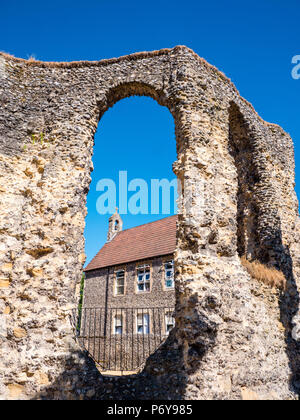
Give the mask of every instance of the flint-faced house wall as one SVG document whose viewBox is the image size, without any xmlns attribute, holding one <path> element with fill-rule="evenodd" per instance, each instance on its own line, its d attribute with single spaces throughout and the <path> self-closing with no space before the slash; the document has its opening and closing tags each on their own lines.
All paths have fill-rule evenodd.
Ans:
<svg viewBox="0 0 300 420">
<path fill-rule="evenodd" d="M 164 287 L 165 275 L 164 262 L 168 261 L 173 259 L 173 255 L 169 255 L 131 262 L 115 266 L 100 268 L 96 270 L 86 271 L 85 276 L 83 306 L 85 308 L 100 307 L 104 308 L 106 306 L 110 308 L 149 308 L 175 306 L 175 296 L 174 289 L 167 289 Z M 144 264 L 150 265 L 150 292 L 137 292 L 137 267 Z M 124 295 L 116 295 L 115 288 L 116 272 L 123 269 L 125 273 L 125 291 Z"/>
<path fill-rule="evenodd" d="M 296 398 L 299 385 L 299 282 L 300 268 L 298 203 L 294 189 L 294 161 L 292 140 L 280 127 L 264 122 L 225 76 L 186 47 L 168 49 L 97 62 L 47 63 L 22 60 L 4 54 L 0 54 L 0 282 L 1 398 L 101 398 L 100 381 L 92 364 L 76 344 L 69 313 L 77 307 L 80 281 L 85 258 L 83 234 L 87 195 L 92 167 L 93 138 L 100 118 L 107 109 L 123 98 L 134 95 L 148 95 L 170 110 L 175 122 L 177 157 L 174 170 L 182 185 L 177 231 L 176 268 L 176 327 L 164 346 L 148 359 L 143 375 L 157 384 L 146 388 L 159 391 L 162 383 L 165 397 L 220 399 L 262 398 L 279 399 Z M 287 280 L 287 288 L 282 294 L 262 286 L 250 278 L 239 259 L 243 252 L 250 258 L 254 257 L 283 270 Z M 115 387 L 111 397 L 124 397 L 119 388 Z M 131 398 L 139 398 L 138 389 L 135 385 Z"/>
<path fill-rule="evenodd" d="M 85 278 L 82 310 L 80 324 L 80 343 L 99 364 L 101 368 L 106 370 L 125 371 L 135 370 L 141 367 L 148 357 L 164 340 L 168 334 L 166 323 L 166 315 L 174 315 L 175 305 L 175 295 L 174 288 L 166 289 L 165 284 L 165 270 L 164 263 L 173 259 L 173 255 L 168 255 L 99 269 L 86 271 Z M 150 291 L 137 291 L 137 268 L 144 264 L 149 265 L 150 273 Z M 120 270 L 124 270 L 124 295 L 116 295 L 116 273 Z M 137 316 L 148 318 L 146 331 L 138 335 L 137 326 Z M 122 321 L 122 333 L 118 335 L 115 332 L 115 317 L 120 317 Z"/>
</svg>

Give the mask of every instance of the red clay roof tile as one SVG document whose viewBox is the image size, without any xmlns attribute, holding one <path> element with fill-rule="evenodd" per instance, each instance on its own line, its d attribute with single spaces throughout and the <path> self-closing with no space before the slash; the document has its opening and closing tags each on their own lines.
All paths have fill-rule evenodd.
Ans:
<svg viewBox="0 0 300 420">
<path fill-rule="evenodd" d="M 87 266 L 83 271 L 90 271 L 96 269 L 144 259 L 162 255 L 166 255 L 174 253 L 176 246 L 176 231 L 177 215 L 149 223 L 119 232 L 111 241 L 106 243 Z"/>
</svg>

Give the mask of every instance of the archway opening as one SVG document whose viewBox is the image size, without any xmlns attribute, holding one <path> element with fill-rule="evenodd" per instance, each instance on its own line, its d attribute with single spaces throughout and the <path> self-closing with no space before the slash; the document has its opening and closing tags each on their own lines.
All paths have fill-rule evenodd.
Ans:
<svg viewBox="0 0 300 420">
<path fill-rule="evenodd" d="M 177 181 L 171 166 L 176 159 L 175 129 L 173 117 L 167 108 L 159 106 L 155 100 L 146 96 L 124 98 L 133 92 L 121 90 L 113 92 L 114 99 L 108 101 L 109 106 L 116 104 L 101 117 L 95 139 L 93 161 L 94 169 L 87 201 L 88 210 L 85 233 L 87 262 L 85 274 L 79 341 L 95 361 L 101 373 L 120 374 L 137 372 L 142 369 L 148 357 L 164 342 L 175 324 L 174 310 L 175 306 L 174 257 L 176 245 Z M 148 90 L 142 92 L 134 85 L 135 93 L 158 97 Z"/>
</svg>

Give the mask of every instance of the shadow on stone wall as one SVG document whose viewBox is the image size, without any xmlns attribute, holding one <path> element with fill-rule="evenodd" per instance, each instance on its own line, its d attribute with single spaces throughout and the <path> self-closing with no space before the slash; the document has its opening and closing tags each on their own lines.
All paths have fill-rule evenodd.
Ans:
<svg viewBox="0 0 300 420">
<path fill-rule="evenodd" d="M 294 317 L 297 313 L 299 308 L 299 293 L 293 273 L 293 262 L 290 253 L 289 248 L 282 245 L 283 250 L 281 254 L 279 253 L 281 261 L 278 262 L 279 267 L 286 277 L 286 287 L 281 296 L 279 301 L 280 313 L 280 320 L 284 326 L 285 330 L 285 336 L 286 350 L 289 360 L 289 365 L 291 372 L 289 384 L 290 390 L 298 395 L 299 400 L 300 398 L 300 340 L 296 341 L 292 336 L 293 322 L 292 323 Z"/>
<path fill-rule="evenodd" d="M 198 300 L 197 296 L 191 296 L 187 307 L 190 312 L 189 317 L 180 316 L 180 309 L 178 313 L 179 329 L 174 328 L 167 339 L 147 360 L 145 368 L 140 374 L 128 376 L 111 377 L 101 375 L 97 369 L 93 360 L 83 351 L 74 351 L 66 361 L 63 373 L 57 377 L 53 383 L 45 388 L 32 399 L 37 400 L 43 399 L 50 400 L 173 400 L 196 399 L 201 388 L 202 379 L 200 374 L 196 381 L 192 378 L 193 374 L 201 369 L 201 363 L 207 352 L 213 349 L 217 332 L 217 326 L 210 321 L 202 310 L 205 303 Z M 282 252 L 277 254 L 280 259 L 280 267 L 287 279 L 287 286 L 279 301 L 281 321 L 285 329 L 285 341 L 291 374 L 289 380 L 290 391 L 300 396 L 300 343 L 292 338 L 292 320 L 298 309 L 299 301 L 299 296 L 292 270 L 292 260 L 288 248 L 284 248 Z M 178 336 L 186 345 L 184 354 L 183 349 L 176 340 Z M 186 390 L 192 379 L 192 388 Z M 224 399 L 228 399 L 228 395 L 224 395 Z M 223 398 L 219 394 L 218 399 Z"/>
<path fill-rule="evenodd" d="M 182 400 L 186 398 L 186 389 L 190 375 L 197 371 L 205 354 L 214 344 L 216 331 L 207 320 L 200 318 L 197 298 L 193 295 L 190 299 L 190 308 L 193 312 L 193 320 L 189 326 L 188 337 L 184 337 L 190 342 L 185 359 L 189 366 L 187 372 L 184 367 L 183 350 L 177 340 L 177 334 L 182 332 L 174 328 L 166 340 L 147 360 L 144 370 L 139 374 L 127 376 L 104 376 L 99 373 L 93 360 L 83 351 L 74 351 L 65 363 L 64 372 L 50 385 L 46 387 L 32 399 L 37 400 L 140 400 Z"/>
<path fill-rule="evenodd" d="M 293 273 L 293 262 L 289 248 L 283 245 L 281 222 L 277 209 L 273 207 L 271 201 L 276 197 L 276 191 L 270 181 L 264 160 L 261 157 L 260 149 L 257 144 L 261 146 L 261 140 L 256 134 L 252 132 L 247 122 L 236 104 L 232 101 L 229 108 L 229 151 L 234 160 L 237 171 L 238 186 L 237 197 L 237 248 L 239 256 L 246 256 L 253 260 L 257 260 L 264 264 L 274 266 L 285 274 L 286 282 L 286 288 L 279 299 L 280 320 L 285 330 L 285 336 L 286 352 L 288 357 L 291 374 L 289 381 L 289 389 L 300 397 L 300 341 L 292 338 L 292 322 L 299 309 L 299 293 Z M 267 198 L 267 191 L 270 198 Z"/>
<path fill-rule="evenodd" d="M 45 388 L 32 399 L 37 400 L 121 400 L 174 399 L 180 400 L 184 398 L 185 382 L 185 376 L 180 369 L 182 365 L 182 353 L 180 348 L 174 349 L 173 344 L 165 342 L 146 362 L 151 365 L 148 372 L 144 369 L 140 374 L 127 376 L 102 376 L 97 369 L 93 360 L 83 351 L 77 351 L 72 354 L 66 362 L 64 372 L 50 385 Z M 156 360 L 159 360 L 159 365 L 155 366 Z"/>
</svg>

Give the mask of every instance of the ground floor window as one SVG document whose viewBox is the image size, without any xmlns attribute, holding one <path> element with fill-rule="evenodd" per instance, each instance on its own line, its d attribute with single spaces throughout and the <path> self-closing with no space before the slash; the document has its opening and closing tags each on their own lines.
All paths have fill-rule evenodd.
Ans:
<svg viewBox="0 0 300 420">
<path fill-rule="evenodd" d="M 149 334 L 149 314 L 137 314 L 137 333 L 140 334 Z"/>
<path fill-rule="evenodd" d="M 122 315 L 115 315 L 114 320 L 114 334 L 122 334 L 123 332 L 123 320 Z"/>
<path fill-rule="evenodd" d="M 172 330 L 175 325 L 175 320 L 173 314 L 173 312 L 166 312 L 165 317 L 165 329 L 167 336 L 171 330 Z"/>
</svg>

